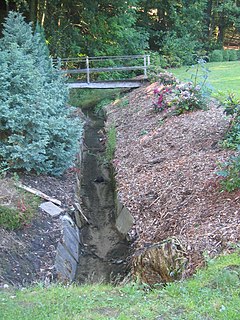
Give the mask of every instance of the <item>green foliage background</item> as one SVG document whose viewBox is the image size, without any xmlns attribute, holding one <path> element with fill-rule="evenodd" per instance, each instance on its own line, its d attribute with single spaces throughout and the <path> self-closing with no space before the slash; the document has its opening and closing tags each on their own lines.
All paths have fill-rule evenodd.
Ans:
<svg viewBox="0 0 240 320">
<path fill-rule="evenodd" d="M 16 10 L 24 13 L 28 21 L 32 21 L 34 25 L 38 23 L 44 28 L 51 55 L 63 57 L 82 55 L 114 55 L 139 54 L 145 50 L 150 50 L 161 55 L 164 65 L 171 67 L 194 62 L 197 57 L 210 52 L 215 49 L 221 49 L 225 46 L 239 46 L 240 40 L 240 0 L 179 0 L 99 0 L 75 0 L 71 1 L 43 0 L 13 0 L 4 2 L 0 19 L 7 15 L 8 10 Z"/>
</svg>

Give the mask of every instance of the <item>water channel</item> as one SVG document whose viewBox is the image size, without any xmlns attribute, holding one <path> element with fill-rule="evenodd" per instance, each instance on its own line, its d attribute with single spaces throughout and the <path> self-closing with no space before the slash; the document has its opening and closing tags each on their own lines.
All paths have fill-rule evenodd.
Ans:
<svg viewBox="0 0 240 320">
<path fill-rule="evenodd" d="M 90 110 L 85 111 L 88 120 L 85 129 L 84 142 L 81 169 L 81 186 L 80 191 L 81 207 L 88 222 L 81 229 L 81 238 L 83 245 L 83 249 L 80 256 L 76 276 L 76 281 L 80 283 L 104 281 L 107 282 L 125 277 L 128 267 L 127 259 L 129 255 L 130 244 L 126 239 L 117 229 L 115 225 L 117 216 L 116 203 L 116 196 L 114 178 L 110 165 L 105 163 L 104 158 L 105 147 L 103 141 L 104 118 L 97 116 Z"/>
</svg>

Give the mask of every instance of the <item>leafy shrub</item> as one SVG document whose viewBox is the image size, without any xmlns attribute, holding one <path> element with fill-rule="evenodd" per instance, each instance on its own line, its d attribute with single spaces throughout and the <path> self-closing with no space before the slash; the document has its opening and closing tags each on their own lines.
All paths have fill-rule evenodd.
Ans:
<svg viewBox="0 0 240 320">
<path fill-rule="evenodd" d="M 229 61 L 229 50 L 222 50 L 223 60 L 224 61 Z"/>
<path fill-rule="evenodd" d="M 180 58 L 176 55 L 172 54 L 174 53 L 168 53 L 170 54 L 166 55 L 163 56 L 166 62 L 166 67 L 171 68 L 180 68 L 183 64 L 183 63 Z"/>
<path fill-rule="evenodd" d="M 164 69 L 168 68 L 169 66 L 170 68 L 170 65 L 168 61 L 167 57 L 166 57 L 163 55 L 160 56 L 160 61 L 159 65 Z"/>
<path fill-rule="evenodd" d="M 150 55 L 151 63 L 150 70 L 151 68 L 152 67 L 157 68 L 161 69 L 162 68 L 164 69 L 171 66 L 168 63 L 167 58 L 163 55 L 162 55 L 157 52 L 152 52 L 151 50 Z"/>
<path fill-rule="evenodd" d="M 40 32 L 33 33 L 31 25 L 26 23 L 21 14 L 10 12 L 4 24 L 3 37 L 0 43 L 0 102 L 1 106 L 0 123 L 0 160 L 6 162 L 8 167 L 30 171 L 33 170 L 38 173 L 49 173 L 55 175 L 59 175 L 73 163 L 75 155 L 78 150 L 78 142 L 82 128 L 81 124 L 72 114 L 71 108 L 67 108 L 68 92 L 64 79 L 52 66 L 49 59 L 45 40 Z"/>
<path fill-rule="evenodd" d="M 209 56 L 210 62 L 222 62 L 223 60 L 223 54 L 222 50 L 215 50 L 211 52 Z"/>
<path fill-rule="evenodd" d="M 232 149 L 236 149 L 239 144 L 240 146 L 240 123 L 238 122 L 235 123 L 235 124 L 231 126 L 231 128 L 226 135 L 225 139 L 222 144 L 222 146 L 228 148 Z"/>
<path fill-rule="evenodd" d="M 196 72 L 192 74 L 193 81 L 185 83 L 180 83 L 178 79 L 170 73 L 167 72 L 159 74 L 159 81 L 161 86 L 153 91 L 155 95 L 154 106 L 155 111 L 163 111 L 167 113 L 179 115 L 187 111 L 192 111 L 198 109 L 206 109 L 207 105 L 207 97 L 206 82 L 208 75 L 208 69 L 205 68 L 205 60 L 199 59 L 194 71 Z M 201 75 L 201 81 L 198 80 Z M 200 67 L 202 72 L 200 75 Z"/>
<path fill-rule="evenodd" d="M 228 50 L 229 54 L 229 61 L 234 61 L 238 60 L 237 50 Z"/>
<path fill-rule="evenodd" d="M 150 83 L 153 83 L 158 81 L 159 79 L 159 74 L 163 71 L 161 67 L 160 66 L 152 65 L 149 67 L 148 68 L 147 73 L 148 77 L 148 81 L 150 81 Z"/>
</svg>

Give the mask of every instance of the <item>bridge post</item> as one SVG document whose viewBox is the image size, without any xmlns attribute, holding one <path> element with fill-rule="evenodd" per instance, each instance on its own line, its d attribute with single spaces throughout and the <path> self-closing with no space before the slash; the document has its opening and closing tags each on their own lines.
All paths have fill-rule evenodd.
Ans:
<svg viewBox="0 0 240 320">
<path fill-rule="evenodd" d="M 147 78 L 147 66 L 146 55 L 144 55 L 144 78 Z"/>
<path fill-rule="evenodd" d="M 87 73 L 87 83 L 89 84 L 90 83 L 90 79 L 89 64 L 89 58 L 87 55 L 86 60 L 86 67 L 87 71 L 86 69 Z"/>
<path fill-rule="evenodd" d="M 150 66 L 150 55 L 147 55 L 147 65 Z"/>
</svg>

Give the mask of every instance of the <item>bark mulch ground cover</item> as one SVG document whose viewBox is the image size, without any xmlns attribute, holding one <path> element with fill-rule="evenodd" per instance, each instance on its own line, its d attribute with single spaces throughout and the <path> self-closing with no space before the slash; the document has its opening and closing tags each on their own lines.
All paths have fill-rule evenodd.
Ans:
<svg viewBox="0 0 240 320">
<path fill-rule="evenodd" d="M 114 123 L 117 129 L 117 146 L 113 162 L 116 173 L 117 187 L 120 199 L 128 208 L 134 217 L 135 223 L 130 235 L 136 240 L 135 245 L 137 249 L 170 237 L 177 237 L 183 244 L 187 250 L 190 261 L 188 267 L 189 274 L 202 264 L 204 255 L 214 256 L 220 252 L 231 250 L 232 244 L 237 244 L 240 239 L 240 191 L 229 193 L 221 190 L 220 178 L 216 174 L 219 162 L 226 161 L 233 152 L 222 148 L 220 144 L 229 125 L 229 121 L 223 113 L 223 109 L 218 107 L 212 100 L 207 111 L 200 110 L 178 116 L 172 116 L 163 120 L 163 114 L 155 112 L 153 106 L 153 93 L 156 83 L 130 92 L 124 99 L 125 103 L 117 102 L 107 107 L 108 121 L 107 125 Z"/>
</svg>

